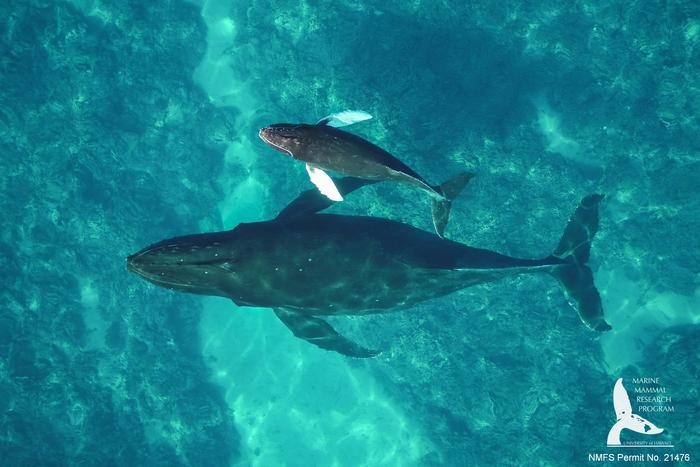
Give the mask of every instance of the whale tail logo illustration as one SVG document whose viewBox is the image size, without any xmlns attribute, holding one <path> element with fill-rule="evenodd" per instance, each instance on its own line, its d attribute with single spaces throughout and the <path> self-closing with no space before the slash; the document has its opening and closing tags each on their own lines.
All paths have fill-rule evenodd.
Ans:
<svg viewBox="0 0 700 467">
<path fill-rule="evenodd" d="M 613 395 L 614 408 L 617 420 L 608 433 L 607 446 L 621 446 L 620 436 L 621 430 L 628 429 L 641 434 L 653 435 L 662 433 L 663 429 L 658 427 L 651 422 L 636 414 L 632 413 L 632 408 L 628 394 L 622 383 L 622 378 L 619 378 L 615 385 Z"/>
</svg>

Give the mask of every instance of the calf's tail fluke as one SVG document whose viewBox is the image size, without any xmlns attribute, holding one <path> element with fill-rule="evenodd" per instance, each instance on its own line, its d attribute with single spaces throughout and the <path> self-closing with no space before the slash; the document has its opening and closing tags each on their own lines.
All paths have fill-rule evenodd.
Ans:
<svg viewBox="0 0 700 467">
<path fill-rule="evenodd" d="M 462 191 L 467 184 L 475 174 L 468 172 L 460 174 L 444 183 L 438 187 L 434 187 L 435 191 L 443 195 L 443 198 L 433 198 L 432 203 L 432 215 L 434 227 L 436 232 L 440 237 L 444 237 L 444 231 L 449 219 L 452 202 Z"/>
<path fill-rule="evenodd" d="M 610 325 L 604 319 L 600 295 L 594 284 L 592 272 L 587 265 L 590 254 L 591 243 L 598 229 L 599 218 L 598 207 L 605 195 L 595 194 L 583 198 L 566 227 L 563 235 L 551 258 L 561 260 L 562 264 L 552 267 L 551 274 L 560 282 L 571 305 L 576 308 L 582 321 L 590 328 L 597 331 L 606 331 L 611 329 Z"/>
</svg>

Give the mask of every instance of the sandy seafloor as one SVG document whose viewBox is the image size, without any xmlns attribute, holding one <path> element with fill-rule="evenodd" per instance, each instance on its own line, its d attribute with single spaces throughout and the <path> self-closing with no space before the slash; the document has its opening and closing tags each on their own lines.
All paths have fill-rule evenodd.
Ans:
<svg viewBox="0 0 700 467">
<path fill-rule="evenodd" d="M 666 431 L 655 438 L 675 445 L 664 452 L 700 455 L 699 353 L 700 287 L 700 3 L 689 1 L 460 2 L 456 1 L 183 1 L 13 0 L 0 3 L 0 214 L 0 464 L 4 466 L 97 465 L 277 466 L 604 465 L 587 459 L 590 453 L 618 453 L 604 445 L 613 422 L 612 388 L 617 378 L 655 377 L 671 396 L 674 411 L 647 416 Z M 590 262 L 612 330 L 602 336 L 585 329 L 550 276 L 524 276 L 465 290 L 405 312 L 367 317 L 329 319 L 340 332 L 383 353 L 371 360 L 353 360 L 297 341 L 269 310 L 236 308 L 229 300 L 185 295 L 152 286 L 125 271 L 124 256 L 165 237 L 234 227 L 237 223 L 271 218 L 310 183 L 302 166 L 262 145 L 256 129 L 277 121 L 310 122 L 346 107 L 367 110 L 375 118 L 349 129 L 383 146 L 435 183 L 465 169 L 478 174 L 455 205 L 447 234 L 451 239 L 515 256 L 540 257 L 550 254 L 578 200 L 588 193 L 607 193 Z M 427 197 L 394 183 L 361 189 L 333 212 L 387 217 L 431 230 Z"/>
</svg>

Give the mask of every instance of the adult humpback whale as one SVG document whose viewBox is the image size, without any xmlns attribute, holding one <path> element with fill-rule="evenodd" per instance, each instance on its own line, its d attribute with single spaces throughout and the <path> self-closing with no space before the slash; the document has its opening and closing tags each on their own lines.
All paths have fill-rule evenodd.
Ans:
<svg viewBox="0 0 700 467">
<path fill-rule="evenodd" d="M 387 180 L 395 180 L 423 190 L 431 196 L 432 204 L 432 218 L 436 233 L 442 238 L 448 220 L 452 202 L 460 193 L 473 174 L 464 172 L 439 186 L 431 185 L 412 169 L 385 150 L 364 139 L 337 128 L 372 118 L 368 113 L 357 111 L 345 111 L 327 116 L 316 124 L 274 124 L 259 130 L 259 137 L 271 147 L 306 163 L 306 168 L 311 180 L 323 194 L 333 201 L 342 201 L 343 197 L 332 178 L 323 171 L 327 170 L 375 182 Z"/>
<path fill-rule="evenodd" d="M 127 258 L 127 269 L 159 286 L 190 293 L 228 297 L 240 306 L 270 307 L 294 335 L 320 347 L 354 357 L 370 357 L 378 354 L 339 335 L 320 315 L 361 315 L 394 311 L 474 285 L 497 280 L 506 276 L 528 273 L 548 273 L 558 279 L 571 303 L 587 326 L 598 331 L 611 329 L 604 319 L 599 295 L 587 265 L 591 242 L 598 226 L 598 205 L 603 195 L 592 195 L 583 199 L 571 218 L 554 253 L 543 259 L 520 259 L 446 240 L 408 225 L 380 218 L 314 214 L 328 205 L 307 194 L 302 195 L 274 220 L 241 224 L 229 231 L 185 236 L 159 242 Z M 341 185 L 356 189 L 353 179 L 344 179 Z"/>
</svg>

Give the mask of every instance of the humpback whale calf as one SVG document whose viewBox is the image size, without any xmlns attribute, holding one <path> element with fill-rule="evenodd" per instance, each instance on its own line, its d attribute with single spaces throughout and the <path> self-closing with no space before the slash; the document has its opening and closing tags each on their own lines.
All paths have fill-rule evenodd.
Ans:
<svg viewBox="0 0 700 467">
<path fill-rule="evenodd" d="M 316 124 L 274 124 L 259 130 L 259 137 L 271 147 L 296 159 L 305 162 L 307 171 L 311 180 L 323 194 L 333 201 L 342 201 L 343 197 L 330 176 L 323 171 L 327 170 L 354 177 L 374 181 L 395 180 L 423 190 L 432 197 L 432 219 L 436 233 L 442 237 L 447 223 L 452 202 L 456 198 L 473 175 L 472 173 L 463 173 L 439 186 L 432 185 L 405 164 L 385 150 L 362 138 L 337 128 L 372 118 L 369 114 L 359 111 L 344 111 L 324 117 Z"/>
<path fill-rule="evenodd" d="M 557 247 L 551 256 L 541 259 L 520 259 L 450 241 L 405 224 L 380 218 L 319 214 L 315 213 L 329 204 L 303 194 L 274 220 L 241 224 L 229 231 L 182 236 L 156 243 L 127 258 L 127 269 L 158 286 L 189 293 L 227 297 L 239 306 L 270 307 L 295 336 L 320 347 L 353 357 L 371 357 L 379 353 L 363 347 L 339 334 L 321 317 L 328 315 L 364 315 L 406 309 L 424 301 L 447 295 L 460 289 L 514 275 L 529 273 L 547 273 L 556 278 L 584 323 L 593 330 L 604 331 L 611 328 L 604 320 L 600 297 L 588 265 L 591 243 L 598 226 L 598 207 L 603 195 L 590 195 L 583 199 L 571 218 Z M 358 188 L 350 178 L 349 189 Z"/>
</svg>

